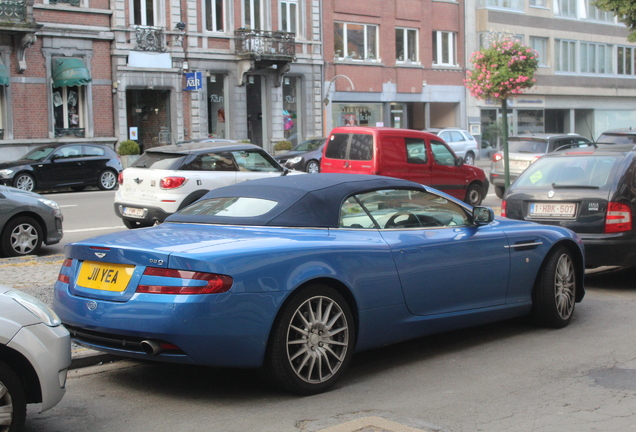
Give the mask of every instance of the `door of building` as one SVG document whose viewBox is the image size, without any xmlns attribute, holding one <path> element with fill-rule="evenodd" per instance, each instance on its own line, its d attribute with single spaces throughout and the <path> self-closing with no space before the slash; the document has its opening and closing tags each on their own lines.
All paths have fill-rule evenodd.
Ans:
<svg viewBox="0 0 636 432">
<path fill-rule="evenodd" d="M 262 104 L 263 100 L 262 93 L 262 77 L 257 75 L 248 76 L 246 88 L 247 96 L 247 118 L 248 138 L 252 144 L 253 144 L 263 147 L 263 109 Z"/>
<path fill-rule="evenodd" d="M 126 90 L 127 106 L 127 121 L 129 133 L 129 138 L 131 138 L 131 128 L 136 128 L 137 136 L 137 141 L 143 151 L 150 148 L 173 143 L 172 134 L 170 128 L 170 90 L 155 90 L 139 89 L 139 90 Z"/>
</svg>

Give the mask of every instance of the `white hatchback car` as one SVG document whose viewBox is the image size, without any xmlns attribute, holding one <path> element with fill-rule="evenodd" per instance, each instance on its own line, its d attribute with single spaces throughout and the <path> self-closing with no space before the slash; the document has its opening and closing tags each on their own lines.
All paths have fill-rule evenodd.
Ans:
<svg viewBox="0 0 636 432">
<path fill-rule="evenodd" d="M 61 325 L 61 321 L 52 309 L 32 296 L 6 286 L 0 285 L 0 431 L 8 431 L 15 432 L 23 430 L 26 416 L 26 405 L 32 403 L 41 403 L 41 411 L 47 410 L 55 406 L 64 396 L 68 368 L 71 363 L 71 345 L 69 332 Z"/>
<path fill-rule="evenodd" d="M 478 152 L 478 144 L 476 140 L 468 131 L 457 128 L 445 128 L 443 129 L 432 129 L 428 131 L 437 135 L 445 141 L 452 149 L 457 156 L 462 158 L 467 165 L 474 165 L 476 156 Z"/>
<path fill-rule="evenodd" d="M 188 142 L 148 149 L 133 165 L 119 174 L 119 187 L 115 197 L 115 212 L 129 229 L 149 226 L 162 222 L 168 216 L 198 200 L 210 190 L 248 180 L 289 174 L 303 174 L 282 167 L 266 151 L 255 145 L 225 140 L 216 142 Z"/>
</svg>

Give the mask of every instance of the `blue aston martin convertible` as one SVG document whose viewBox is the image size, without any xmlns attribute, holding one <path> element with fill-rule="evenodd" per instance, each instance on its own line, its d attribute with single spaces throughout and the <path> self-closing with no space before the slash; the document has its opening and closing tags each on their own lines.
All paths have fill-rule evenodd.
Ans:
<svg viewBox="0 0 636 432">
<path fill-rule="evenodd" d="M 556 328 L 569 324 L 576 304 L 584 297 L 584 250 L 578 235 L 564 228 L 496 218 L 490 208 L 469 206 L 434 189 L 403 180 L 377 176 L 337 174 L 318 174 L 310 176 L 279 177 L 250 181 L 214 190 L 195 203 L 170 217 L 160 226 L 105 235 L 66 246 L 66 258 L 55 286 L 54 307 L 76 341 L 84 346 L 128 357 L 187 364 L 261 368 L 264 376 L 283 388 L 303 395 L 325 391 L 339 379 L 355 352 L 426 335 L 526 315 L 540 325 Z"/>
</svg>

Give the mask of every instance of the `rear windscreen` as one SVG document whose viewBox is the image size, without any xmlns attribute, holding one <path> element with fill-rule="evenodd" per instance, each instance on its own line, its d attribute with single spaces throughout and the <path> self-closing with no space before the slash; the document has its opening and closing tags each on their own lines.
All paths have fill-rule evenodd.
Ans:
<svg viewBox="0 0 636 432">
<path fill-rule="evenodd" d="M 633 135 L 629 134 L 603 134 L 598 138 L 597 143 L 604 144 L 636 144 L 636 134 Z"/>
<path fill-rule="evenodd" d="M 552 158 L 541 158 L 531 165 L 514 183 L 515 188 L 554 188 L 571 186 L 595 188 L 601 189 L 610 186 L 614 177 L 614 172 L 624 156 L 600 155 L 579 156 Z"/>
<path fill-rule="evenodd" d="M 373 156 L 373 136 L 368 134 L 334 134 L 330 137 L 325 155 L 326 158 L 335 159 L 364 160 L 371 160 Z"/>
<path fill-rule="evenodd" d="M 174 170 L 179 168 L 185 159 L 187 155 L 158 152 L 146 152 L 130 167 L 139 168 L 146 168 L 159 169 Z"/>
<path fill-rule="evenodd" d="M 509 140 L 508 142 L 509 152 L 516 153 L 547 153 L 548 145 L 547 141 L 523 140 Z"/>
</svg>

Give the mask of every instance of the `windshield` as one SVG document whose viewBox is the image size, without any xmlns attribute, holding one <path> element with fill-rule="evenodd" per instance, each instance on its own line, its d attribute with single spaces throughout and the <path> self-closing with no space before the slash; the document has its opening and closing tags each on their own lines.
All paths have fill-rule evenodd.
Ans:
<svg viewBox="0 0 636 432">
<path fill-rule="evenodd" d="M 39 147 L 29 152 L 20 159 L 27 160 L 36 161 L 40 161 L 44 159 L 55 150 L 55 147 Z"/>
<path fill-rule="evenodd" d="M 597 143 L 604 144 L 636 144 L 636 134 L 610 134 L 604 133 L 598 138 Z"/>
<path fill-rule="evenodd" d="M 570 187 L 603 188 L 609 187 L 614 176 L 613 174 L 623 155 L 582 155 L 578 156 L 551 158 L 541 158 L 529 167 L 514 183 L 514 188 L 533 189 L 558 188 Z"/>
<path fill-rule="evenodd" d="M 548 144 L 546 141 L 530 140 L 518 140 L 512 139 L 508 141 L 509 152 L 514 153 L 528 153 L 532 154 L 537 153 L 547 153 Z"/>
</svg>

